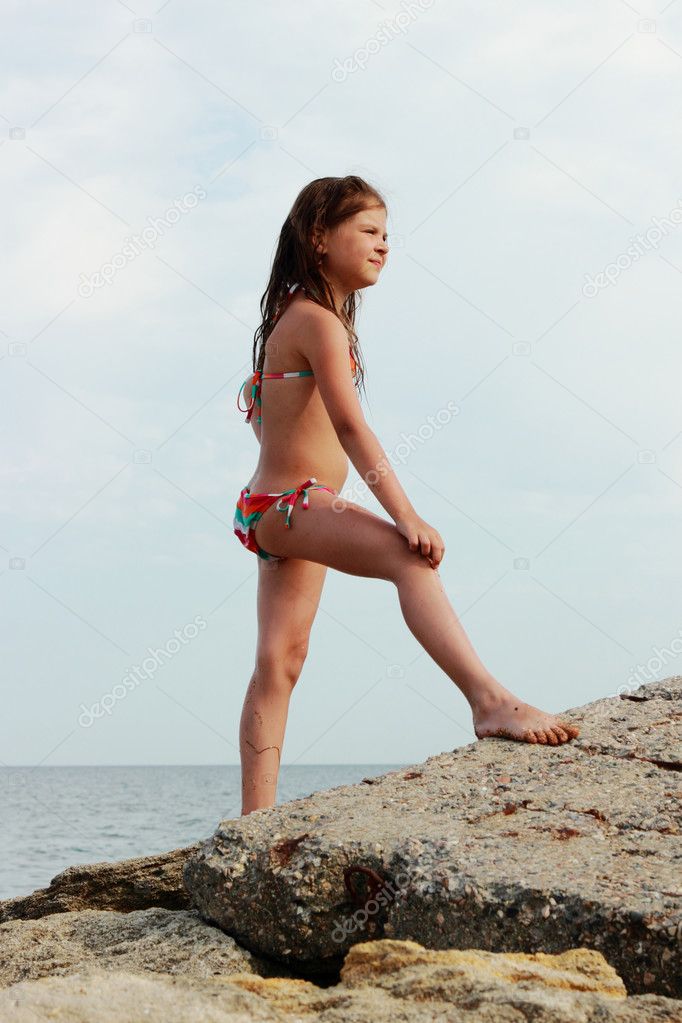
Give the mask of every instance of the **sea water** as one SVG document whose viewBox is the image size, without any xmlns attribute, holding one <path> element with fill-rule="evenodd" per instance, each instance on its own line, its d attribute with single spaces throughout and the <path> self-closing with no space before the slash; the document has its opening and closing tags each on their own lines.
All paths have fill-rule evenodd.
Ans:
<svg viewBox="0 0 682 1023">
<path fill-rule="evenodd" d="M 0 768 L 0 899 L 23 895 L 48 885 L 53 877 L 68 866 L 152 855 L 189 845 L 212 834 L 221 819 L 241 817 L 241 771 L 239 765 L 182 766 L 106 766 L 14 767 Z M 401 765 L 281 765 L 276 805 L 322 790 L 353 783 L 399 769 Z"/>
</svg>

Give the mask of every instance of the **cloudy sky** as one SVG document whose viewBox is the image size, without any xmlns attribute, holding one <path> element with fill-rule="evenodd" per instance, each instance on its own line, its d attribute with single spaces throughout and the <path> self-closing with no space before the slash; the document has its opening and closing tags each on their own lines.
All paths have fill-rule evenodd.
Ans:
<svg viewBox="0 0 682 1023">
<path fill-rule="evenodd" d="M 238 721 L 255 649 L 257 562 L 232 535 L 233 504 L 256 464 L 258 444 L 234 402 L 248 368 L 258 309 L 282 221 L 299 190 L 314 177 L 357 173 L 378 186 L 388 200 L 391 253 L 379 285 L 364 292 L 358 328 L 368 371 L 365 412 L 418 512 L 446 539 L 442 581 L 481 658 L 505 686 L 547 710 L 560 711 L 681 670 L 682 450 L 679 324 L 682 319 L 682 2 L 444 2 L 188 3 L 168 0 L 160 6 L 110 1 L 98 4 L 13 3 L 3 14 L 0 144 L 4 270 L 0 283 L 0 380 L 3 439 L 0 537 L 3 649 L 2 765 L 238 763 Z M 474 740 L 467 702 L 407 630 L 392 585 L 329 572 L 288 724 L 283 763 L 411 763 Z M 345 493 L 385 515 L 372 497 L 359 496 L 352 467 Z M 427 423 L 449 405 L 457 412 L 435 431 Z"/>
</svg>

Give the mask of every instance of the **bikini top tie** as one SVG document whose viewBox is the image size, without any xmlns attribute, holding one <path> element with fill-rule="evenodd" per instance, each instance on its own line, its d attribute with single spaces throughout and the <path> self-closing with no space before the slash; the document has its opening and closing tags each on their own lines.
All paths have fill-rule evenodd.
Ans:
<svg viewBox="0 0 682 1023">
<path fill-rule="evenodd" d="M 240 397 L 246 381 L 240 387 L 237 397 L 237 408 L 246 414 L 245 422 L 250 423 L 253 412 L 257 406 L 259 410 L 262 406 L 261 389 L 263 379 L 283 379 L 301 377 L 314 376 L 313 370 L 305 370 L 269 373 L 263 373 L 262 370 L 257 370 L 252 375 L 250 403 L 247 408 L 242 408 L 239 403 Z M 357 365 L 354 356 L 349 351 L 351 373 L 355 376 Z M 290 288 L 285 301 L 285 305 L 299 285 L 295 284 Z M 278 312 L 274 322 L 278 320 L 284 310 L 284 305 Z M 256 420 L 257 425 L 262 422 L 260 410 Z"/>
</svg>

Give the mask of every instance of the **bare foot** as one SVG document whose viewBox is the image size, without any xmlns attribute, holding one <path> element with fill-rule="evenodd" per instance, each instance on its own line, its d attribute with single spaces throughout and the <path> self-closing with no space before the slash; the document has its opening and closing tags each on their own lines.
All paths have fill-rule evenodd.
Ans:
<svg viewBox="0 0 682 1023">
<path fill-rule="evenodd" d="M 507 738 L 532 743 L 546 744 L 557 746 L 569 741 L 579 735 L 579 728 L 542 711 L 512 696 L 494 707 L 484 711 L 474 712 L 473 716 L 475 733 L 478 739 L 489 737 Z"/>
</svg>

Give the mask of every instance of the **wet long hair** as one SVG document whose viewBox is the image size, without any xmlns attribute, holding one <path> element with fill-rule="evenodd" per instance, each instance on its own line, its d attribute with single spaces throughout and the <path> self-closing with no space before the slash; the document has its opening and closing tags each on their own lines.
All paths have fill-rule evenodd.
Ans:
<svg viewBox="0 0 682 1023">
<path fill-rule="evenodd" d="M 284 308 L 291 286 L 296 283 L 304 287 L 308 297 L 336 315 L 346 328 L 350 352 L 357 363 L 354 381 L 357 388 L 364 385 L 365 370 L 355 326 L 356 309 L 360 304 L 360 291 L 350 292 L 339 313 L 335 308 L 333 293 L 321 267 L 314 243 L 320 231 L 335 227 L 364 209 L 375 207 L 388 208 L 381 193 L 361 177 L 350 175 L 342 177 L 324 177 L 313 180 L 300 191 L 281 229 L 268 283 L 260 302 L 261 322 L 254 335 L 252 358 L 254 372 L 264 367 L 266 342 Z"/>
</svg>

